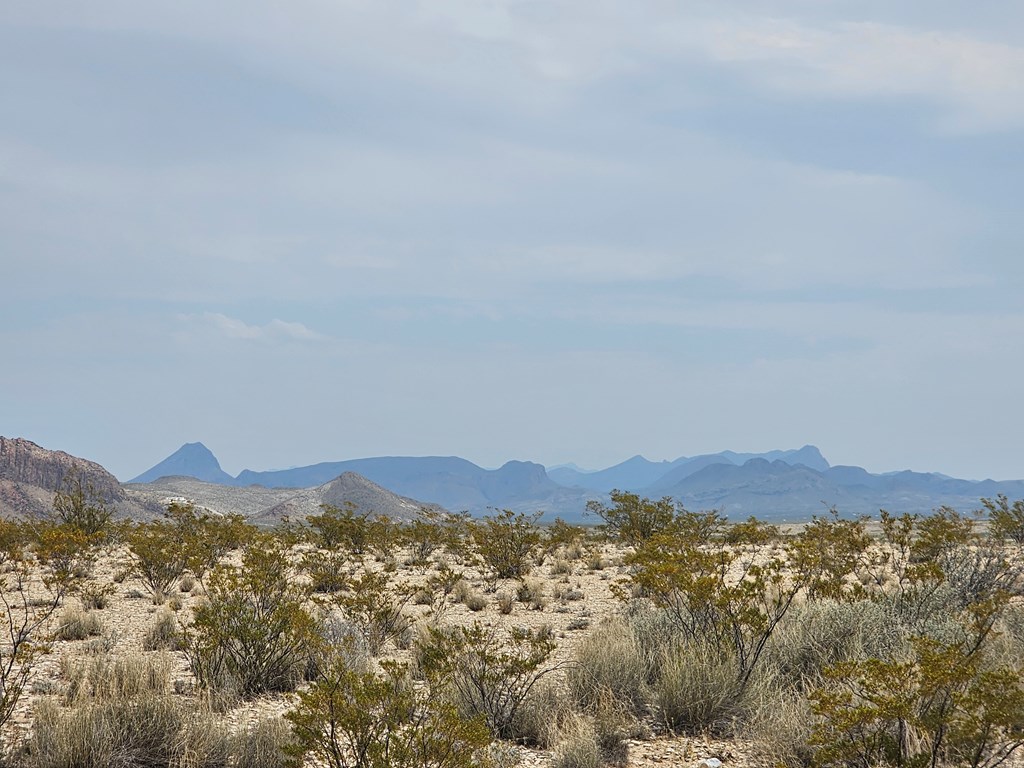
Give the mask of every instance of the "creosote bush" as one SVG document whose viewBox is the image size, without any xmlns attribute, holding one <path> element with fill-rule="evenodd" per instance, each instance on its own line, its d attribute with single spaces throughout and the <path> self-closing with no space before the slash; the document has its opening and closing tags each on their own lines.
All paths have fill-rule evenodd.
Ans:
<svg viewBox="0 0 1024 768">
<path fill-rule="evenodd" d="M 300 691 L 298 705 L 284 715 L 292 725 L 294 742 L 285 748 L 299 760 L 309 754 L 329 768 L 467 768 L 478 765 L 477 757 L 491 739 L 482 717 L 465 718 L 447 701 L 413 685 L 404 667 L 391 662 L 384 662 L 382 673 L 357 671 L 340 660 L 334 663 L 306 690 Z"/>
<path fill-rule="evenodd" d="M 302 679 L 319 639 L 315 620 L 306 607 L 307 592 L 291 576 L 287 554 L 277 541 L 263 537 L 248 545 L 243 552 L 241 569 L 221 563 L 210 573 L 206 601 L 195 608 L 193 622 L 184 635 L 185 647 L 193 673 L 201 685 L 216 690 L 235 691 L 246 699 L 268 692 L 293 690 Z"/>
<path fill-rule="evenodd" d="M 517 514 L 510 510 L 504 510 L 494 516 L 486 517 L 471 524 L 472 537 L 479 555 L 495 579 L 521 578 L 529 573 L 534 561 L 534 556 L 540 545 L 542 536 L 536 525 L 541 513 L 531 515 Z"/>
<path fill-rule="evenodd" d="M 527 699 L 538 682 L 559 667 L 548 663 L 556 645 L 548 633 L 514 629 L 505 637 L 476 623 L 470 627 L 455 627 L 448 630 L 429 628 L 426 640 L 417 650 L 420 667 L 428 680 L 441 681 L 461 715 L 468 718 L 483 717 L 492 734 L 498 739 L 515 740 L 521 736 L 517 728 L 519 715 Z"/>
</svg>

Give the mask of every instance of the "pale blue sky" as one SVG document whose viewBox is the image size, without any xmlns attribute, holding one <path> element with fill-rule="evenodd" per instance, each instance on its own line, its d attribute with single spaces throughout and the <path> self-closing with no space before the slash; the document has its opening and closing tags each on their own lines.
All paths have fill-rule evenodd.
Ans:
<svg viewBox="0 0 1024 768">
<path fill-rule="evenodd" d="M 1022 478 L 1024 354 L 1024 6 L 1018 2 L 635 2 L 472 0 L 293 0 L 287 3 L 14 0 L 0 9 L 0 431 L 98 460 L 123 479 L 139 473 L 187 441 L 203 440 L 231 472 L 383 454 L 457 454 L 491 467 L 513 458 L 601 467 L 640 453 L 654 460 L 721 450 L 757 451 L 816 443 L 830 460 L 879 471 L 912 468 L 969 477 Z"/>
</svg>

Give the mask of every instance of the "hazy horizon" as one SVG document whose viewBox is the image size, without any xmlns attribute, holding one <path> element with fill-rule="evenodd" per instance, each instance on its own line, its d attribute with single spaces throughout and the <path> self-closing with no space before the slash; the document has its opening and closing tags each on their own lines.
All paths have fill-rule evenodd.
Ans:
<svg viewBox="0 0 1024 768">
<path fill-rule="evenodd" d="M 653 461 L 726 450 L 757 452 L 813 444 L 832 462 L 882 472 L 912 469 L 968 478 L 1024 478 L 1019 442 L 1024 426 L 1019 383 L 1024 375 L 1024 230 L 1024 5 L 927 2 L 798 3 L 764 0 L 678 4 L 350 0 L 288 4 L 39 0 L 0 7 L 0 286 L 0 433 L 98 461 L 121 479 L 135 476 L 191 440 L 205 443 L 231 472 L 380 455 L 457 455 L 493 468 L 512 458 L 601 469 L 640 453 Z"/>
</svg>

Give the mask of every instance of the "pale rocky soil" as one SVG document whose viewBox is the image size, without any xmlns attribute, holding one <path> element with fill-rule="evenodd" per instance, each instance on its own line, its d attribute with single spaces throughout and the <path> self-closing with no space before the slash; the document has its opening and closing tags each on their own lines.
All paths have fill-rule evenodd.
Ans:
<svg viewBox="0 0 1024 768">
<path fill-rule="evenodd" d="M 542 608 L 516 602 L 511 614 L 501 614 L 496 597 L 503 592 L 515 592 L 518 581 L 488 582 L 481 571 L 466 570 L 465 576 L 474 591 L 484 594 L 487 604 L 481 611 L 472 611 L 449 596 L 442 623 L 468 626 L 476 622 L 494 628 L 528 627 L 535 630 L 549 625 L 558 644 L 550 663 L 569 662 L 577 645 L 590 629 L 622 607 L 611 591 L 612 584 L 623 575 L 622 551 L 609 544 L 600 549 L 602 569 L 587 566 L 593 555 L 570 561 L 571 573 L 556 573 L 556 559 L 549 557 L 527 577 L 542 584 Z M 102 620 L 102 636 L 79 641 L 53 641 L 50 651 L 38 661 L 30 692 L 19 704 L 10 727 L 14 738 L 29 731 L 34 710 L 45 696 L 59 697 L 68 685 L 64 669 L 104 653 L 113 658 L 149 653 L 164 653 L 171 666 L 171 682 L 183 691 L 192 690 L 192 677 L 183 652 L 143 651 L 143 640 L 159 614 L 171 605 L 156 606 L 139 581 L 125 576 L 126 552 L 113 552 L 97 560 L 90 583 L 115 585 L 108 607 L 94 611 Z M 630 741 L 628 768 L 655 766 L 697 766 L 704 758 L 719 758 L 727 768 L 758 765 L 749 746 L 702 737 L 661 737 L 651 728 L 651 738 Z M 233 728 L 241 729 L 258 719 L 283 712 L 289 707 L 289 696 L 279 695 L 243 704 L 222 716 Z M 549 766 L 552 753 L 518 746 L 519 765 L 530 767 Z M 181 605 L 176 615 L 181 624 L 189 624 L 193 604 L 202 599 L 199 584 L 189 593 L 176 593 Z M 401 565 L 403 558 L 399 552 L 398 582 L 422 583 L 433 571 Z M 425 621 L 430 608 L 410 603 L 406 608 L 410 616 Z M 389 646 L 384 654 L 408 662 L 412 653 Z M 78 599 L 70 596 L 67 606 L 78 605 Z M 382 567 L 368 558 L 371 567 Z"/>
</svg>

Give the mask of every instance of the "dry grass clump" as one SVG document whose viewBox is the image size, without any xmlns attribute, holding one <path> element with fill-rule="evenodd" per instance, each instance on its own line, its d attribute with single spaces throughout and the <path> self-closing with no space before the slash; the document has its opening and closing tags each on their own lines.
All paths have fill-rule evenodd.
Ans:
<svg viewBox="0 0 1024 768">
<path fill-rule="evenodd" d="M 291 726 L 281 716 L 268 719 L 261 719 L 236 737 L 235 759 L 234 768 L 284 768 L 289 762 L 284 750 L 292 741 Z"/>
<path fill-rule="evenodd" d="M 176 618 L 170 610 L 162 610 L 157 616 L 153 624 L 143 640 L 143 646 L 146 651 L 167 650 L 180 650 L 183 646 L 181 633 Z"/>
<path fill-rule="evenodd" d="M 740 681 L 739 666 L 729 657 L 701 644 L 682 643 L 665 653 L 652 686 L 652 706 L 658 720 L 671 731 L 677 733 L 705 730 L 726 734 L 735 721 L 746 715 L 751 707 L 751 689 Z"/>
<path fill-rule="evenodd" d="M 581 716 L 576 716 L 571 724 L 562 734 L 561 740 L 555 748 L 551 764 L 551 768 L 600 768 L 604 763 L 592 720 Z"/>
<path fill-rule="evenodd" d="M 61 614 L 55 634 L 57 639 L 65 641 L 78 641 L 101 635 L 103 631 L 103 624 L 100 617 L 77 606 L 68 606 Z"/>
<path fill-rule="evenodd" d="M 208 710 L 170 694 L 168 688 L 168 664 L 162 657 L 132 658 L 112 662 L 103 656 L 89 662 L 68 668 L 69 686 L 65 707 L 52 700 L 43 700 L 37 708 L 33 732 L 26 745 L 24 764 L 27 768 L 108 768 L 112 766 L 179 766 L 193 768 L 220 768 L 227 765 L 230 758 L 230 739 L 226 730 L 216 723 Z"/>
<path fill-rule="evenodd" d="M 83 606 L 86 610 L 101 610 L 107 608 L 110 603 L 110 597 L 116 591 L 116 587 L 112 584 L 90 584 L 83 587 L 79 592 L 79 596 L 82 602 Z"/>
<path fill-rule="evenodd" d="M 606 698 L 598 704 L 591 715 L 574 714 L 563 723 L 558 735 L 551 764 L 555 768 L 597 768 L 610 765 L 625 766 L 628 760 L 628 737 L 637 733 L 632 717 L 610 698 Z"/>
<path fill-rule="evenodd" d="M 646 710 L 648 667 L 632 626 L 616 615 L 600 623 L 577 647 L 575 663 L 567 671 L 566 678 L 571 696 L 583 709 L 592 709 L 608 695 L 625 705 L 633 712 L 639 714 Z"/>
<path fill-rule="evenodd" d="M 544 593 L 544 584 L 540 579 L 532 578 L 526 578 L 517 586 L 516 598 L 520 603 L 529 604 L 530 608 L 534 610 L 543 610 L 546 605 Z"/>
<path fill-rule="evenodd" d="M 455 601 L 464 605 L 471 611 L 476 612 L 483 610 L 487 604 L 487 598 L 464 579 L 460 579 L 455 583 L 452 593 Z"/>
<path fill-rule="evenodd" d="M 552 683 L 543 683 L 532 689 L 526 697 L 515 718 L 514 729 L 518 741 L 548 749 L 552 748 L 558 741 L 565 726 L 575 718 L 573 703 L 562 686 Z"/>
<path fill-rule="evenodd" d="M 753 744 L 758 754 L 770 764 L 784 768 L 805 768 L 813 763 L 813 752 L 807 745 L 812 735 L 814 719 L 808 700 L 796 693 L 778 692 L 765 698 L 752 712 L 748 720 L 740 729 L 740 736 Z"/>
<path fill-rule="evenodd" d="M 514 595 L 508 592 L 502 592 L 497 595 L 497 604 L 500 614 L 507 615 L 512 613 L 516 601 Z"/>
</svg>

